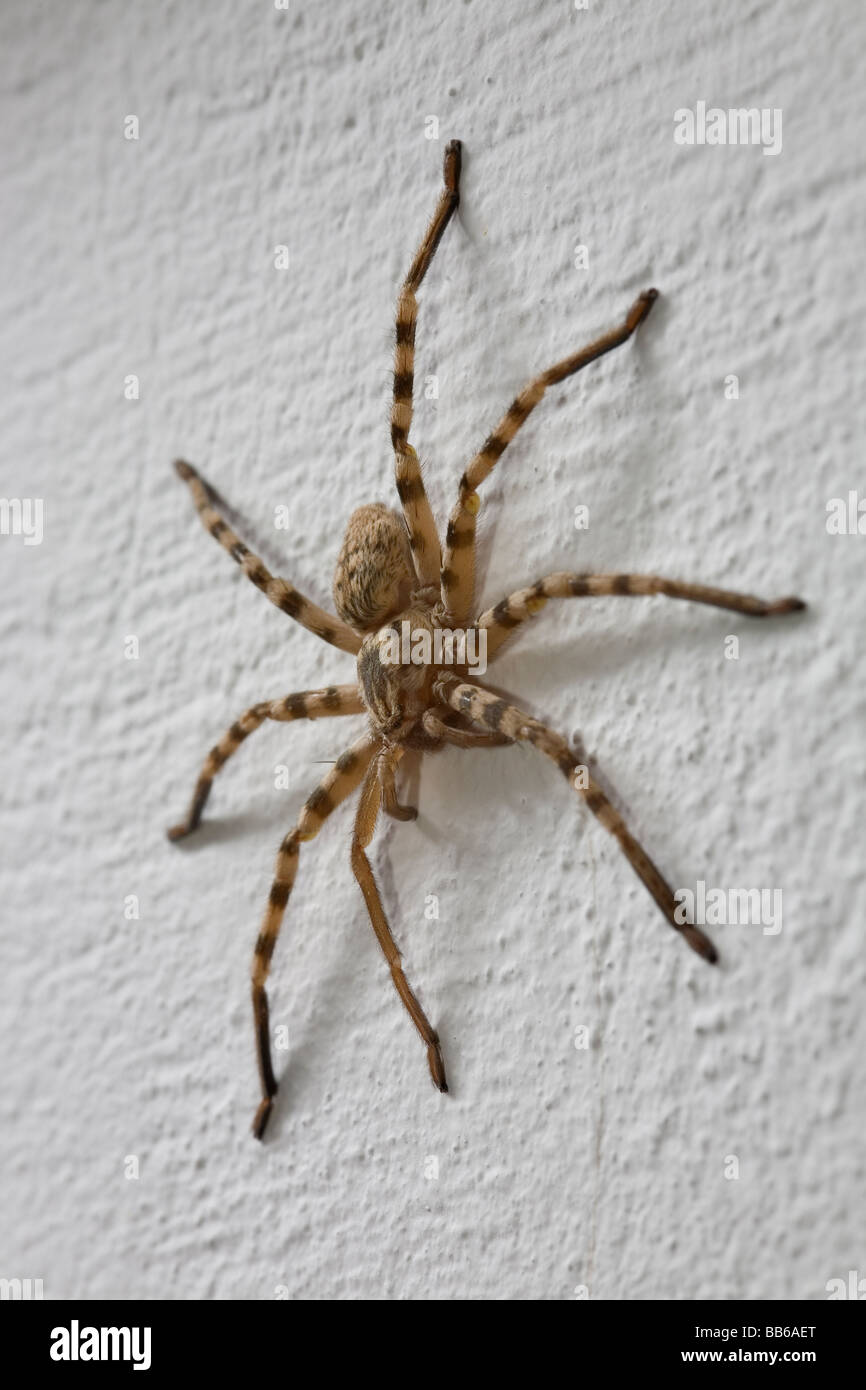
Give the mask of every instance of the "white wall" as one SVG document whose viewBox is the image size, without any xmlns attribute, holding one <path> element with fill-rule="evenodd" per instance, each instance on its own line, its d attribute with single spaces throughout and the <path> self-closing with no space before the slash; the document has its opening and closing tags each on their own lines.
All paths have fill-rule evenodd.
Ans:
<svg viewBox="0 0 866 1390">
<path fill-rule="evenodd" d="M 827 1280 L 866 1268 L 864 1233 L 863 537 L 827 535 L 826 501 L 866 487 L 863 474 L 862 5 L 590 2 L 586 13 L 563 1 L 304 5 L 212 3 L 3 7 L 2 214 L 2 495 L 44 499 L 44 540 L 0 535 L 4 715 L 0 812 L 3 961 L 0 1276 L 44 1278 L 45 1296 L 239 1297 L 569 1298 L 584 1284 L 595 1298 L 824 1298 Z M 212 740 L 252 701 L 352 676 L 352 663 L 275 612 L 198 526 L 170 460 L 189 456 L 237 506 L 247 539 L 300 587 L 325 603 L 346 517 L 362 501 L 393 497 L 387 423 L 395 294 L 437 196 L 445 140 L 465 140 L 463 203 L 422 292 L 418 371 L 439 378 L 439 400 L 419 400 L 415 430 L 435 508 L 445 518 L 463 465 L 527 377 L 619 320 L 637 289 L 654 283 L 664 295 L 638 340 L 549 396 L 485 487 L 481 526 L 483 603 L 557 568 L 652 571 L 811 600 L 805 617 L 765 624 L 660 599 L 553 604 L 490 675 L 571 738 L 579 729 L 633 827 L 674 884 L 781 888 L 784 927 L 719 926 L 722 966 L 713 972 L 676 940 L 611 841 L 549 766 L 527 749 L 443 755 L 424 763 L 417 824 L 384 826 L 371 853 L 409 974 L 442 1036 L 452 1094 L 433 1091 L 422 1049 L 393 992 L 347 861 L 351 818 L 344 810 L 305 852 L 270 981 L 273 1022 L 290 1030 L 279 1105 L 263 1148 L 248 1133 L 257 1095 L 248 989 L 250 958 L 280 836 L 360 721 L 262 729 L 221 777 L 199 838 L 181 850 L 166 843 Z M 782 109 L 783 151 L 674 144 L 674 111 L 697 103 Z M 273 529 L 278 504 L 292 508 L 291 534 Z M 291 791 L 273 787 L 279 763 L 291 766 Z M 588 533 L 572 526 L 579 503 L 591 508 Z M 290 247 L 290 269 L 274 270 L 275 245 Z M 127 375 L 140 377 L 140 400 L 123 399 Z M 440 920 L 424 920 L 427 894 L 439 896 Z M 575 244 L 589 247 L 589 270 L 573 267 Z M 127 115 L 139 116 L 139 141 L 123 139 Z"/>
</svg>

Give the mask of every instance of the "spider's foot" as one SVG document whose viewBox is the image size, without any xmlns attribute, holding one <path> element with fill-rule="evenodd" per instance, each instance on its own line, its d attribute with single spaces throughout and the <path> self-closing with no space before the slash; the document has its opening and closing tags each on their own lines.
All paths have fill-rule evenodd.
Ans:
<svg viewBox="0 0 866 1390">
<path fill-rule="evenodd" d="M 260 1141 L 262 1140 L 269 1120 L 273 1105 L 273 1097 L 269 1096 L 263 1098 L 258 1107 L 252 1126 L 252 1131 L 255 1138 Z"/>
<path fill-rule="evenodd" d="M 712 942 L 698 927 L 686 923 L 679 928 L 684 938 L 691 948 L 709 963 L 716 964 L 719 958 L 717 950 Z"/>
<path fill-rule="evenodd" d="M 394 805 L 386 808 L 388 814 L 400 821 L 413 821 L 417 818 L 418 812 L 417 807 L 411 806 L 405 806 L 396 802 Z"/>
<path fill-rule="evenodd" d="M 197 827 L 186 822 L 175 825 L 166 830 L 166 835 L 169 841 L 176 842 L 181 840 L 191 833 Z"/>
<path fill-rule="evenodd" d="M 193 465 L 182 459 L 175 459 L 174 464 L 175 470 L 180 478 L 188 484 L 196 483 L 201 486 L 212 503 L 216 505 L 225 505 L 225 501 L 218 492 L 198 471 Z"/>
<path fill-rule="evenodd" d="M 439 1091 L 445 1093 L 449 1092 L 438 1037 L 434 1042 L 428 1045 L 428 1062 L 432 1078 Z"/>
<path fill-rule="evenodd" d="M 760 616 L 778 616 L 805 610 L 807 606 L 805 601 L 797 597 L 792 596 L 771 602 L 766 604 L 764 609 Z"/>
<path fill-rule="evenodd" d="M 184 838 L 199 827 L 204 809 L 211 791 L 211 778 L 202 778 L 197 785 L 186 820 L 168 829 L 166 833 L 169 840 L 175 842 Z"/>
<path fill-rule="evenodd" d="M 462 164 L 462 142 L 458 139 L 454 139 L 446 146 L 444 158 L 443 176 L 446 190 L 455 195 L 459 201 L 459 182 Z"/>
<path fill-rule="evenodd" d="M 653 305 L 659 296 L 659 292 L 653 287 L 640 294 L 630 309 L 626 321 L 626 327 L 629 333 L 633 332 L 648 315 Z"/>
</svg>

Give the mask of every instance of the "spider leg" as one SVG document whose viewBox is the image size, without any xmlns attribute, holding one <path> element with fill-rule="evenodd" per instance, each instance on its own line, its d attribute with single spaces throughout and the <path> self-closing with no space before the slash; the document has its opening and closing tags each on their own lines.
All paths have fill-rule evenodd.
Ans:
<svg viewBox="0 0 866 1390">
<path fill-rule="evenodd" d="M 296 826 L 281 842 L 268 904 L 256 943 L 252 971 L 252 997 L 256 1034 L 257 1056 L 262 1096 L 253 1124 L 253 1133 L 257 1139 L 263 1138 L 277 1089 L 271 1058 L 268 1001 L 265 984 L 286 906 L 296 875 L 300 843 L 313 839 L 326 819 L 360 784 L 377 748 L 377 741 L 368 734 L 343 753 L 302 807 Z"/>
<path fill-rule="evenodd" d="M 491 658 L 514 629 L 541 611 L 549 598 L 561 598 L 616 595 L 633 596 L 661 594 L 674 599 L 688 600 L 738 612 L 754 617 L 775 617 L 803 610 L 807 606 L 802 599 L 791 597 L 768 601 L 750 595 L 702 585 L 682 582 L 653 575 L 623 574 L 596 574 L 559 572 L 538 581 L 535 585 L 516 591 L 480 616 L 476 626 L 487 631 L 487 660 Z"/>
<path fill-rule="evenodd" d="M 198 827 L 216 774 L 252 732 L 267 720 L 286 722 L 362 713 L 365 708 L 356 685 L 343 685 L 296 693 L 277 700 L 261 702 L 247 709 L 212 748 L 206 759 L 196 784 L 186 819 L 169 829 L 166 834 L 172 842 L 182 839 Z"/>
<path fill-rule="evenodd" d="M 495 747 L 510 744 L 513 740 L 503 734 L 470 729 L 456 728 L 445 723 L 441 716 L 452 712 L 446 707 L 426 710 L 422 718 L 422 724 L 425 731 L 434 737 L 463 749 Z"/>
<path fill-rule="evenodd" d="M 449 520 L 440 578 L 442 602 L 448 612 L 458 621 L 465 621 L 471 610 L 474 586 L 474 548 L 476 517 L 480 504 L 476 490 L 487 477 L 524 422 L 543 397 L 548 387 L 557 384 L 628 340 L 648 314 L 657 296 L 657 290 L 651 289 L 642 293 L 630 308 L 622 324 L 577 353 L 559 362 L 532 380 L 514 400 L 506 414 L 470 463 L 460 480 L 458 500 Z"/>
<path fill-rule="evenodd" d="M 634 869 L 669 922 L 684 938 L 690 947 L 711 964 L 718 959 L 715 946 L 697 926 L 677 922 L 675 914 L 677 905 L 672 891 L 659 870 L 630 832 L 621 816 L 595 781 L 587 775 L 585 787 L 573 777 L 581 762 L 561 736 L 523 711 L 479 686 L 460 681 L 456 676 L 442 673 L 434 686 L 434 695 L 481 726 L 531 744 L 555 763 L 574 789 L 580 792 L 588 807 L 600 822 L 616 839 Z"/>
<path fill-rule="evenodd" d="M 353 654 L 359 651 L 362 639 L 339 618 L 320 608 L 284 579 L 272 576 L 261 559 L 250 551 L 222 517 L 214 505 L 215 495 L 213 490 L 191 464 L 178 459 L 174 464 L 178 475 L 188 483 L 198 513 L 203 525 L 241 567 L 246 575 L 278 608 L 324 641 Z"/>
<path fill-rule="evenodd" d="M 378 772 L 374 764 L 368 771 L 361 793 L 356 819 L 351 852 L 352 867 L 363 894 L 374 931 L 390 968 L 392 978 L 397 991 L 427 1049 L 428 1062 L 432 1078 L 438 1089 L 444 1092 L 448 1090 L 438 1035 L 427 1019 L 416 997 L 407 981 L 400 962 L 400 953 L 395 943 L 386 918 L 370 863 L 365 851 L 373 836 L 381 800 L 381 791 Z"/>
<path fill-rule="evenodd" d="M 438 586 L 441 560 L 440 543 L 432 512 L 427 498 L 417 455 L 408 441 L 413 409 L 414 349 L 417 314 L 416 293 L 427 271 L 443 234 L 459 203 L 459 181 L 461 165 L 461 143 L 455 140 L 446 147 L 444 162 L 444 185 L 435 213 L 402 287 L 397 305 L 395 358 L 391 423 L 391 435 L 395 456 L 396 483 L 409 535 L 415 569 L 421 586 Z"/>
</svg>

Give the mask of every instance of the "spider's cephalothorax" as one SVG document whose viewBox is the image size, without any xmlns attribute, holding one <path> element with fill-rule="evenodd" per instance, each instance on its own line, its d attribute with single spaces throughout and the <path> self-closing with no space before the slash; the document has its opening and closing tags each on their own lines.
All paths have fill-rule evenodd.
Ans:
<svg viewBox="0 0 866 1390">
<path fill-rule="evenodd" d="M 361 696 L 369 713 L 372 729 L 393 744 L 408 743 L 411 734 L 420 719 L 433 702 L 432 693 L 436 670 L 431 661 L 401 659 L 400 648 L 405 645 L 404 632 L 408 632 L 410 644 L 419 635 L 432 638 L 436 624 L 430 609 L 410 608 L 395 617 L 391 623 L 365 637 L 358 656 L 358 683 Z"/>
<path fill-rule="evenodd" d="M 398 801 L 394 775 L 406 748 L 484 748 L 524 741 L 549 758 L 619 845 L 669 923 L 703 959 L 714 963 L 717 951 L 698 926 L 680 922 L 673 891 L 575 750 L 555 731 L 482 685 L 464 659 L 443 661 L 434 641 L 457 629 L 484 640 L 486 662 L 494 659 L 504 640 L 553 599 L 653 595 L 700 602 L 753 617 L 779 616 L 804 609 L 804 601 L 793 597 L 770 601 L 713 587 L 642 574 L 555 573 L 511 594 L 477 616 L 474 604 L 475 519 L 481 502 L 477 491 L 546 391 L 629 339 L 649 313 L 658 293 L 649 289 L 638 296 L 619 326 L 532 379 L 483 443 L 462 476 L 442 547 L 426 494 L 417 455 L 409 442 L 412 412 L 417 294 L 445 228 L 459 205 L 461 146 L 456 140 L 445 149 L 444 187 L 435 214 L 403 285 L 398 301 L 391 434 L 401 515 L 380 503 L 358 509 L 351 517 L 336 568 L 333 590 L 336 615 L 321 609 L 282 578 L 275 578 L 234 532 L 217 509 L 218 497 L 190 464 L 178 460 L 176 470 L 188 484 L 203 524 L 274 604 L 321 639 L 357 657 L 357 682 L 296 693 L 250 706 L 212 749 L 201 771 L 186 819 L 167 833 L 175 841 L 198 826 L 215 775 L 250 733 L 265 722 L 367 714 L 368 730 L 342 754 L 303 805 L 295 827 L 281 840 L 269 901 L 256 944 L 252 972 L 252 994 L 262 1098 L 252 1127 L 257 1138 L 263 1137 L 278 1086 L 272 1066 L 266 981 L 303 843 L 312 839 L 332 810 L 360 788 L 350 859 L 397 991 L 425 1045 L 432 1078 L 441 1092 L 447 1089 L 440 1042 L 405 977 L 366 852 L 381 810 L 404 821 L 418 814 Z"/>
</svg>

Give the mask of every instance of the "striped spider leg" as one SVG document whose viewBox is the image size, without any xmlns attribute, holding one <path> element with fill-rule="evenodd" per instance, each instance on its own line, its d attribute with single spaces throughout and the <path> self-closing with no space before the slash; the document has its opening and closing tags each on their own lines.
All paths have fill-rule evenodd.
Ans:
<svg viewBox="0 0 866 1390">
<path fill-rule="evenodd" d="M 353 684 L 295 693 L 279 699 L 261 702 L 247 709 L 231 726 L 208 754 L 196 784 L 187 817 L 166 832 L 172 842 L 184 838 L 198 827 L 216 775 L 249 735 L 267 720 L 283 722 L 363 713 L 365 708 L 357 686 Z"/>
<path fill-rule="evenodd" d="M 443 188 L 433 217 L 404 282 L 398 300 L 396 321 L 391 438 L 394 451 L 396 484 L 408 533 L 415 573 L 422 589 L 432 589 L 439 584 L 441 553 L 439 537 L 422 478 L 418 457 L 408 438 L 413 417 L 414 350 L 417 315 L 417 293 L 447 226 L 459 205 L 459 185 L 462 157 L 461 141 L 453 140 L 446 146 L 443 174 Z"/>
<path fill-rule="evenodd" d="M 451 673 L 442 673 L 433 688 L 435 696 L 482 728 L 513 741 L 525 741 L 552 760 L 575 790 L 579 791 L 591 812 L 616 839 L 632 866 L 670 923 L 703 959 L 715 964 L 718 957 L 714 945 L 698 927 L 676 921 L 674 893 L 657 867 L 628 829 L 623 819 L 600 787 L 591 776 L 575 778 L 580 762 L 563 737 L 520 709 L 480 685 L 464 681 Z"/>
<path fill-rule="evenodd" d="M 695 951 L 712 964 L 718 960 L 716 949 L 703 932 L 688 924 L 679 924 L 674 915 L 676 903 L 671 889 L 597 783 L 590 777 L 574 780 L 580 762 L 559 734 L 478 684 L 462 681 L 452 673 L 444 672 L 433 686 L 433 695 L 493 737 L 528 742 L 554 761 L 602 825 L 616 838 L 629 861 L 669 921 Z M 781 616 L 804 610 L 805 601 L 793 596 L 767 601 L 754 596 L 702 585 L 685 583 L 652 575 L 618 574 L 575 574 L 561 571 L 513 593 L 477 618 L 476 626 L 487 633 L 486 660 L 492 661 L 511 632 L 542 611 L 549 598 L 661 595 L 698 602 L 757 617 Z"/>
<path fill-rule="evenodd" d="M 551 598 L 615 596 L 649 596 L 659 594 L 672 598 L 691 601 L 742 613 L 751 617 L 780 617 L 806 608 L 804 601 L 793 596 L 768 601 L 750 595 L 699 584 L 681 582 L 655 575 L 620 573 L 604 574 L 557 572 L 528 587 L 516 591 L 482 614 L 475 625 L 487 633 L 487 660 L 492 659 L 511 632 L 527 620 L 537 615 Z"/>
<path fill-rule="evenodd" d="M 174 466 L 180 478 L 187 482 L 200 519 L 206 530 L 224 547 L 250 580 L 283 612 L 323 640 L 352 654 L 357 654 L 362 640 L 348 624 L 321 609 L 285 580 L 271 575 L 260 558 L 250 551 L 216 509 L 217 494 L 190 463 L 177 459 Z"/>
<path fill-rule="evenodd" d="M 376 737 L 368 734 L 343 753 L 303 805 L 295 827 L 282 841 L 277 857 L 273 881 L 264 918 L 255 946 L 252 976 L 252 995 L 259 1071 L 262 1097 L 253 1122 L 253 1133 L 258 1140 L 263 1137 L 278 1087 L 271 1060 L 268 1000 L 265 985 L 278 935 L 297 870 L 300 844 L 314 838 L 329 815 L 358 788 L 378 748 Z"/>
<path fill-rule="evenodd" d="M 627 341 L 648 315 L 659 294 L 654 288 L 641 293 L 631 307 L 621 325 L 534 378 L 517 396 L 495 430 L 490 434 L 461 477 L 458 498 L 449 520 L 440 578 L 442 605 L 459 623 L 469 620 L 474 595 L 475 540 L 476 518 L 481 504 L 476 489 L 488 476 L 529 415 L 542 399 L 548 387 L 559 383 Z"/>
</svg>

